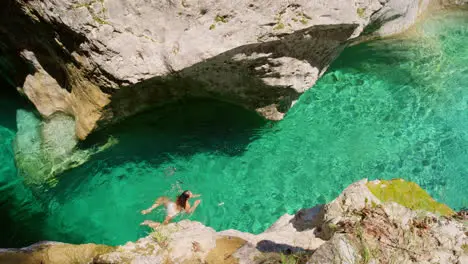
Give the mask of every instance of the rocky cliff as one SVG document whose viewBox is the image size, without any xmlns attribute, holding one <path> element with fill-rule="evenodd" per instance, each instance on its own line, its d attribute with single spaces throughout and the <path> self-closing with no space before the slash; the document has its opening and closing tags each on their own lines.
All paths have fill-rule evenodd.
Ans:
<svg viewBox="0 0 468 264">
<path fill-rule="evenodd" d="M 257 263 L 306 263 L 310 264 L 363 263 L 468 263 L 468 215 L 464 212 L 456 213 L 446 206 L 437 202 L 416 184 L 398 179 L 390 181 L 372 181 L 362 180 L 351 185 L 340 195 L 330 203 L 300 210 L 294 215 L 284 215 L 266 231 L 257 235 L 231 230 L 216 232 L 200 223 L 186 220 L 160 227 L 152 232 L 148 237 L 116 247 L 90 244 L 84 245 L 75 245 L 47 242 L 40 243 L 24 249 L 10 249 L 0 250 L 0 263 L 42 263 L 46 264 L 87 263 Z"/>
</svg>

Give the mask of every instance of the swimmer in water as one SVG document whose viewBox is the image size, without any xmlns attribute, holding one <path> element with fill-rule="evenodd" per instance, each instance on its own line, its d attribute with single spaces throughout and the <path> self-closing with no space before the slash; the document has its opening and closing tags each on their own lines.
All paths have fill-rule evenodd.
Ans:
<svg viewBox="0 0 468 264">
<path fill-rule="evenodd" d="M 164 205 L 166 212 L 166 217 L 162 224 L 165 225 L 169 223 L 173 218 L 181 212 L 193 213 L 198 206 L 202 200 L 196 200 L 192 207 L 189 202 L 189 199 L 198 197 L 201 195 L 194 195 L 191 191 L 186 190 L 182 194 L 178 196 L 175 202 L 171 201 L 168 197 L 161 197 L 157 199 L 153 205 L 149 208 L 140 212 L 144 215 L 149 213 L 160 205 Z M 148 220 L 146 220 L 140 224 L 142 225 L 146 225 L 154 229 L 155 228 L 161 225 L 161 223 Z"/>
</svg>

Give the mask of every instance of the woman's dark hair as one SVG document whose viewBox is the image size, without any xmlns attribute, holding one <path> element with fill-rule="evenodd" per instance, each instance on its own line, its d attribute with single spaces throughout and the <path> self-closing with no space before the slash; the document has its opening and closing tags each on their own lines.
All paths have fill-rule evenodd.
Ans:
<svg viewBox="0 0 468 264">
<path fill-rule="evenodd" d="M 182 208 L 185 208 L 186 203 L 190 196 L 190 192 L 189 190 L 185 190 L 182 194 L 178 196 L 176 200 L 176 204 Z"/>
</svg>

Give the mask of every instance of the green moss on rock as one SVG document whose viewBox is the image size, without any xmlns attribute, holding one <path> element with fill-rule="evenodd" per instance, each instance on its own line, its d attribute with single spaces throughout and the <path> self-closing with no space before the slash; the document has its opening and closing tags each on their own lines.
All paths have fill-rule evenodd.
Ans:
<svg viewBox="0 0 468 264">
<path fill-rule="evenodd" d="M 360 18 L 364 18 L 366 9 L 361 7 L 356 9 L 358 10 L 356 11 L 358 15 Z"/>
<path fill-rule="evenodd" d="M 405 181 L 401 179 L 396 179 L 392 180 L 384 180 L 369 182 L 367 184 L 368 189 L 378 198 L 383 202 L 395 202 L 413 210 L 422 210 L 446 216 L 450 216 L 456 213 L 452 209 L 445 205 L 434 200 L 428 193 L 415 183 Z"/>
<path fill-rule="evenodd" d="M 468 244 L 463 244 L 461 247 L 464 253 L 467 254 L 468 254 Z"/>
</svg>

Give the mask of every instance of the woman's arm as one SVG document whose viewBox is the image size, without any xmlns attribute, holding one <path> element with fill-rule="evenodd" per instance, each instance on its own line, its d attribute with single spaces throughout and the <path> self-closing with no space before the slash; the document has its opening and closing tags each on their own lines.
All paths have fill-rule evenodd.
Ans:
<svg viewBox="0 0 468 264">
<path fill-rule="evenodd" d="M 197 200 L 193 203 L 195 204 L 191 207 L 189 203 L 187 201 L 187 204 L 185 210 L 188 213 L 193 213 L 201 202 L 201 200 Z"/>
</svg>

